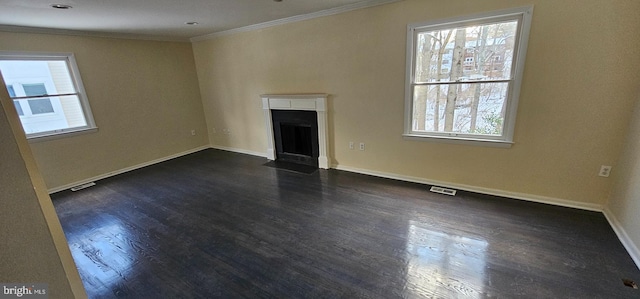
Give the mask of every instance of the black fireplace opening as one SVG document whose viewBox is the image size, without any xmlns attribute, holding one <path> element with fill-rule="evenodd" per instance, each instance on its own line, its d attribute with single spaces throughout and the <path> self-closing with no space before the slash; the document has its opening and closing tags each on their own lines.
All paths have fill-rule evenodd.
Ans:
<svg viewBox="0 0 640 299">
<path fill-rule="evenodd" d="M 306 124 L 281 123 L 280 125 L 282 141 L 283 152 L 286 153 L 296 154 L 306 156 L 313 156 L 312 145 L 312 141 L 311 126 Z"/>
<path fill-rule="evenodd" d="M 272 117 L 276 155 L 276 161 L 297 163 L 317 167 L 318 165 L 319 149 L 318 134 L 317 113 L 313 111 L 283 110 L 272 110 Z"/>
</svg>

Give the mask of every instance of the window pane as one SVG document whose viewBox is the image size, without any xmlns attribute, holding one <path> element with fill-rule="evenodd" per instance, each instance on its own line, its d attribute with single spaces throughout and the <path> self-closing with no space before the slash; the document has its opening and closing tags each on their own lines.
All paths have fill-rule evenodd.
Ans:
<svg viewBox="0 0 640 299">
<path fill-rule="evenodd" d="M 88 125 L 84 115 L 80 100 L 78 96 L 73 95 L 71 96 L 67 96 L 59 97 L 60 102 L 63 114 L 69 128 L 81 127 Z"/>
<path fill-rule="evenodd" d="M 77 69 L 73 55 L 66 54 L 54 55 L 49 54 L 45 57 L 41 57 L 37 54 L 25 53 L 19 54 L 0 52 L 0 68 L 9 93 L 13 97 L 21 98 L 13 103 L 21 116 L 20 120 L 28 138 L 33 138 L 43 136 L 51 136 L 72 131 L 95 128 L 86 97 L 77 91 L 83 88 L 75 84 L 81 84 L 80 75 L 72 72 Z"/>
<path fill-rule="evenodd" d="M 15 81 L 18 83 L 26 78 L 33 79 L 44 82 L 43 78 L 50 82 L 45 82 L 47 94 L 62 94 L 75 93 L 76 91 L 71 79 L 71 75 L 67 66 L 67 62 L 63 60 L 53 60 L 49 61 L 37 60 L 6 60 L 0 62 L 0 68 L 5 78 L 5 82 Z"/>
<path fill-rule="evenodd" d="M 11 96 L 12 98 L 16 96 L 15 93 L 14 89 L 12 85 L 8 85 L 7 88 L 10 98 Z"/>
<path fill-rule="evenodd" d="M 47 61 L 48 69 L 49 67 L 51 77 L 55 86 L 56 94 L 69 94 L 77 92 L 72 82 L 71 77 L 66 61 Z"/>
<path fill-rule="evenodd" d="M 49 98 L 41 98 L 43 99 L 38 99 L 28 100 L 28 103 L 31 110 L 31 113 L 34 115 L 48 113 L 53 113 L 54 111 L 51 101 Z"/>
<path fill-rule="evenodd" d="M 416 35 L 415 83 L 428 82 L 476 80 L 494 80 L 511 79 L 512 62 L 518 22 L 514 20 L 505 22 L 430 31 L 420 32 Z"/>
<path fill-rule="evenodd" d="M 19 116 L 23 116 L 24 114 L 23 110 L 19 101 L 15 100 L 14 103 L 15 108 Z M 16 97 L 14 88 L 12 85 L 8 85 L 7 88 L 8 93 L 11 98 Z"/>
<path fill-rule="evenodd" d="M 15 102 L 14 100 L 14 105 L 17 112 L 19 116 L 23 116 L 24 115 L 20 102 L 16 100 Z"/>
<path fill-rule="evenodd" d="M 413 118 L 412 125 L 413 131 L 422 132 L 437 132 L 488 135 L 502 135 L 508 83 L 474 83 L 470 84 L 453 84 L 414 86 L 413 111 Z"/>
</svg>

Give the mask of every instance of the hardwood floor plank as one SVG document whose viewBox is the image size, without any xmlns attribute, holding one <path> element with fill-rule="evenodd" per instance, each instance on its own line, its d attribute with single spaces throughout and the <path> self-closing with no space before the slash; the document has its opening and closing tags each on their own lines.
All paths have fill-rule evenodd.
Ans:
<svg viewBox="0 0 640 299">
<path fill-rule="evenodd" d="M 76 192 L 65 191 L 53 194 L 52 198 L 87 291 L 91 298 L 456 298 L 515 297 L 538 298 L 640 298 L 640 291 L 622 285 L 622 277 L 640 281 L 640 273 L 602 214 L 586 211 L 463 192 L 454 197 L 431 193 L 426 186 L 334 170 L 321 170 L 309 175 L 265 167 L 263 158 L 215 150 L 200 152 L 99 181 L 96 186 Z"/>
</svg>

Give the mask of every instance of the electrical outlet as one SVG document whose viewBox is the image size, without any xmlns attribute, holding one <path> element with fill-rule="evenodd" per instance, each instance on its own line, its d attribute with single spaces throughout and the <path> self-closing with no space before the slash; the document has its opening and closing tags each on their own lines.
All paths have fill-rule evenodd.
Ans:
<svg viewBox="0 0 640 299">
<path fill-rule="evenodd" d="M 602 177 L 609 177 L 611 172 L 612 166 L 610 166 L 602 165 L 601 167 L 598 175 Z"/>
<path fill-rule="evenodd" d="M 352 150 L 354 149 L 354 143 L 355 142 L 351 141 L 349 143 L 349 149 Z"/>
<path fill-rule="evenodd" d="M 359 145 L 359 150 L 364 151 L 365 149 L 365 143 L 362 143 L 362 141 Z"/>
<path fill-rule="evenodd" d="M 194 136 L 196 135 L 196 130 L 191 130 L 191 135 Z"/>
<path fill-rule="evenodd" d="M 215 127 L 213 127 L 212 130 L 212 134 L 216 134 L 217 132 Z"/>
<path fill-rule="evenodd" d="M 231 133 L 232 132 L 228 129 L 226 128 L 225 127 L 222 131 L 224 135 L 230 135 Z"/>
</svg>

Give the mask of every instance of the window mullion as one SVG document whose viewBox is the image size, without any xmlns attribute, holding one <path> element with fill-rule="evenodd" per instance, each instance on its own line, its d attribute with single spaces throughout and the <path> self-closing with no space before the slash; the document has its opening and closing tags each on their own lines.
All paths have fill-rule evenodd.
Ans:
<svg viewBox="0 0 640 299">
<path fill-rule="evenodd" d="M 28 96 L 12 97 L 13 100 L 28 99 L 46 98 L 55 97 L 73 96 L 77 96 L 80 94 L 78 93 L 67 93 L 65 94 L 48 94 L 33 96 Z"/>
<path fill-rule="evenodd" d="M 412 85 L 417 86 L 441 85 L 465 84 L 472 84 L 493 83 L 508 83 L 512 81 L 512 79 L 503 79 L 499 80 L 484 80 L 462 81 L 448 81 L 426 82 L 419 82 L 412 83 Z"/>
<path fill-rule="evenodd" d="M 76 62 L 73 53 L 10 52 L 0 51 L 0 67 L 5 82 L 20 115 L 20 119 L 28 139 L 33 140 L 47 140 L 81 132 L 95 132 L 96 128 Z"/>
<path fill-rule="evenodd" d="M 442 20 L 411 24 L 408 27 L 407 50 L 407 71 L 405 101 L 405 137 L 414 138 L 428 137 L 443 140 L 449 139 L 456 140 L 499 142 L 511 143 L 513 139 L 513 129 L 521 82 L 525 51 L 533 7 L 516 8 Z"/>
</svg>

